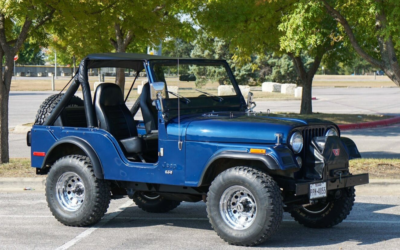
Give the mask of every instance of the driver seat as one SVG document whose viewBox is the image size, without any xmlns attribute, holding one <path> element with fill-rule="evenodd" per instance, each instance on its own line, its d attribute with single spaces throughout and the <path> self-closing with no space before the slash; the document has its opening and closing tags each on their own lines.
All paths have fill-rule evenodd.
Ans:
<svg viewBox="0 0 400 250">
<path fill-rule="evenodd" d="M 132 116 L 125 104 L 122 92 L 119 86 L 113 83 L 102 83 L 96 89 L 94 99 L 94 105 L 98 123 L 98 127 L 111 133 L 119 143 L 126 154 L 137 154 L 141 160 L 142 159 L 141 155 L 142 149 L 142 140 L 138 136 L 136 127 L 137 123 L 134 121 Z"/>
</svg>

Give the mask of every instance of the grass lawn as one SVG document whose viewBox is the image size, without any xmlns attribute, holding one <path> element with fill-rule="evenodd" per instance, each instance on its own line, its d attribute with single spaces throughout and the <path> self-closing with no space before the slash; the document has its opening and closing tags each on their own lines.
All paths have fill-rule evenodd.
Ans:
<svg viewBox="0 0 400 250">
<path fill-rule="evenodd" d="M 9 163 L 5 164 L 0 164 L 0 177 L 37 177 L 35 169 L 31 167 L 31 164 L 30 159 L 26 158 L 12 158 Z"/>
<path fill-rule="evenodd" d="M 400 179 L 400 159 L 356 159 L 350 161 L 350 172 L 354 174 L 366 173 L 370 173 L 370 178 L 377 179 Z M 30 159 L 24 158 L 14 158 L 7 164 L 0 164 L 0 177 L 37 177 L 35 173 L 35 169 L 30 166 Z"/>
<path fill-rule="evenodd" d="M 370 178 L 375 179 L 400 179 L 400 159 L 356 159 L 350 161 L 350 170 L 353 174 L 368 173 L 370 174 Z"/>
</svg>

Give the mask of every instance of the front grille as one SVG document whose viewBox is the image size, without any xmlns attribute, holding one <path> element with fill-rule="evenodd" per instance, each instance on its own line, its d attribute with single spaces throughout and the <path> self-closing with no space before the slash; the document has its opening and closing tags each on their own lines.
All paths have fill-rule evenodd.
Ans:
<svg viewBox="0 0 400 250">
<path fill-rule="evenodd" d="M 325 134 L 326 128 L 324 127 L 312 127 L 314 128 L 309 128 L 305 129 L 302 131 L 302 135 L 304 140 L 304 144 L 305 148 L 308 148 L 309 144 L 310 145 L 312 138 L 319 136 L 324 136 Z"/>
<path fill-rule="evenodd" d="M 309 127 L 305 128 L 302 132 L 302 134 L 304 141 L 304 146 L 302 152 L 300 153 L 303 159 L 303 166 L 304 166 L 299 173 L 298 172 L 299 177 L 309 179 L 319 179 L 321 178 L 318 173 L 314 170 L 315 166 L 314 157 L 311 152 L 310 149 L 311 141 L 314 137 L 323 136 L 325 135 L 327 127 L 318 126 L 320 127 Z"/>
</svg>

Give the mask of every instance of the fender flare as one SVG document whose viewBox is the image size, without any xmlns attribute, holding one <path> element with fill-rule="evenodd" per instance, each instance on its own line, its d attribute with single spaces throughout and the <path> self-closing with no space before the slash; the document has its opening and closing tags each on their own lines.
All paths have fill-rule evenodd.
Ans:
<svg viewBox="0 0 400 250">
<path fill-rule="evenodd" d="M 349 160 L 353 159 L 362 158 L 362 157 L 354 141 L 349 138 L 345 137 L 340 137 L 340 139 L 344 146 L 349 156 Z"/>
<path fill-rule="evenodd" d="M 92 147 L 88 142 L 80 138 L 73 136 L 69 136 L 61 139 L 54 143 L 47 153 L 41 167 L 43 169 L 51 158 L 52 157 L 52 153 L 61 145 L 72 144 L 76 146 L 82 150 L 90 159 L 92 164 L 94 173 L 97 179 L 104 179 L 104 174 L 102 165 L 97 154 Z"/>
<path fill-rule="evenodd" d="M 221 159 L 232 159 L 243 160 L 258 161 L 264 164 L 267 169 L 272 170 L 301 169 L 294 160 L 294 156 L 291 150 L 286 147 L 281 147 L 279 148 L 269 148 L 266 154 L 252 154 L 246 151 L 235 151 L 229 150 L 220 152 L 212 156 L 207 163 L 204 169 L 200 178 L 199 183 L 203 183 L 205 177 L 207 172 L 215 161 Z M 291 161 L 291 162 L 281 160 L 284 157 L 288 157 Z"/>
</svg>

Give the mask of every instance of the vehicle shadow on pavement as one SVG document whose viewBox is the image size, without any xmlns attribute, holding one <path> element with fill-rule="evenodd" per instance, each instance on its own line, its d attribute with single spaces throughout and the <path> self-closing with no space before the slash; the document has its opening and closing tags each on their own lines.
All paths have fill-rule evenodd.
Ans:
<svg viewBox="0 0 400 250">
<path fill-rule="evenodd" d="M 400 158 L 400 153 L 387 152 L 383 151 L 374 151 L 372 152 L 362 152 L 361 154 L 362 158 L 372 158 L 377 159 L 396 158 Z"/>
<path fill-rule="evenodd" d="M 344 222 L 332 228 L 326 229 L 313 229 L 304 227 L 293 220 L 288 213 L 284 213 L 284 219 L 278 232 L 264 244 L 257 247 L 270 247 L 289 248 L 324 246 L 337 245 L 341 244 L 363 246 L 400 238 L 400 212 L 397 205 L 378 204 L 370 203 L 356 203 L 351 213 Z M 147 213 L 135 206 L 129 207 L 114 219 L 105 225 L 104 228 L 132 228 L 162 226 L 175 227 L 170 229 L 179 231 L 191 229 L 198 230 L 212 230 L 207 217 L 205 204 L 200 203 L 187 203 L 168 213 L 164 214 L 155 214 Z M 220 244 L 225 244 L 222 240 Z"/>
<path fill-rule="evenodd" d="M 280 231 L 268 241 L 259 247 L 282 247 L 287 248 L 308 247 L 327 246 L 344 244 L 348 247 L 350 245 L 364 246 L 399 238 L 400 224 L 400 213 L 396 209 L 396 214 L 389 214 L 398 205 L 366 203 L 356 203 L 347 219 L 334 227 L 326 229 L 317 229 L 307 228 L 294 221 L 284 221 L 281 226 Z M 383 213 L 386 209 L 388 213 Z M 285 218 L 290 219 L 286 215 Z"/>
</svg>

